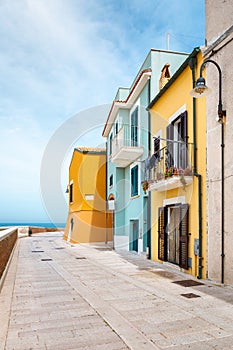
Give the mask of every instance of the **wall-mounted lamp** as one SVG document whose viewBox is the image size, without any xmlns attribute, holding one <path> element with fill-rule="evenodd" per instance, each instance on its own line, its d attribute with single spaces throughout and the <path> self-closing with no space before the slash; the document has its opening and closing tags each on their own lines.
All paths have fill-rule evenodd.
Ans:
<svg viewBox="0 0 233 350">
<path fill-rule="evenodd" d="M 67 185 L 67 188 L 65 192 L 66 193 L 68 194 L 69 192 L 69 185 Z"/>
<path fill-rule="evenodd" d="M 224 200 L 225 194 L 224 196 L 225 191 L 224 186 L 224 146 L 225 148 L 224 139 L 224 118 L 226 115 L 226 110 L 223 110 L 222 105 L 222 73 L 219 65 L 214 61 L 210 59 L 205 59 L 200 68 L 200 76 L 197 80 L 194 89 L 189 93 L 193 97 L 198 98 L 206 96 L 210 91 L 206 85 L 205 80 L 202 76 L 203 69 L 207 63 L 213 63 L 217 67 L 219 74 L 219 87 L 218 85 L 219 93 L 218 110 L 217 121 L 221 123 L 221 181 L 221 237 L 221 241 L 222 239 L 221 246 L 221 283 L 224 283 L 224 260 L 225 256 L 224 247 L 224 228 L 225 224 L 224 220 L 225 214 L 225 205 Z"/>
<path fill-rule="evenodd" d="M 218 110 L 218 114 L 217 121 L 222 123 L 223 121 L 223 117 L 226 116 L 226 110 L 223 110 L 222 105 L 222 75 L 220 67 L 216 62 L 210 59 L 206 59 L 202 64 L 200 68 L 200 77 L 197 79 L 196 84 L 193 90 L 191 90 L 190 94 L 192 97 L 199 98 L 207 96 L 211 91 L 207 86 L 205 80 L 205 78 L 203 78 L 202 73 L 203 69 L 207 63 L 212 63 L 217 67 L 219 74 L 219 97 Z"/>
</svg>

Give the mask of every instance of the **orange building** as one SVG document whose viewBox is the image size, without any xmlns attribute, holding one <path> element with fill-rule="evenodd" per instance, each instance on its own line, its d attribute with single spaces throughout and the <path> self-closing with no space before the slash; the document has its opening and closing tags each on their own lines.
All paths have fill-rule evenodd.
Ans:
<svg viewBox="0 0 233 350">
<path fill-rule="evenodd" d="M 112 229 L 111 214 L 107 212 L 106 203 L 106 150 L 101 148 L 88 148 L 80 147 L 74 149 L 74 150 L 69 170 L 69 183 L 68 187 L 69 199 L 69 211 L 65 230 L 63 238 L 68 241 L 74 243 L 103 242 L 112 241 Z"/>
</svg>

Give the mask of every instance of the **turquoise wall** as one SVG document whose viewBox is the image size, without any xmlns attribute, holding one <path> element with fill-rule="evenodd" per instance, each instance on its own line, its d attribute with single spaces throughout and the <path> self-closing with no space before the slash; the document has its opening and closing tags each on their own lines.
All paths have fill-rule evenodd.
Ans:
<svg viewBox="0 0 233 350">
<path fill-rule="evenodd" d="M 115 98 L 117 100 L 125 100 L 127 96 L 142 70 L 152 68 L 150 91 L 148 90 L 149 81 L 140 93 L 138 99 L 131 108 L 131 111 L 128 109 L 120 109 L 117 118 L 120 117 L 125 127 L 125 139 L 130 139 L 130 114 L 137 104 L 139 107 L 140 137 L 140 146 L 144 146 L 144 153 L 138 162 L 140 170 L 139 187 L 139 196 L 131 199 L 131 165 L 125 168 L 117 168 L 114 163 L 108 162 L 108 181 L 107 192 L 114 194 L 116 203 L 115 222 L 115 235 L 132 237 L 132 220 L 138 220 L 139 226 L 139 238 L 143 238 L 143 251 L 146 251 L 147 243 L 147 227 L 151 226 L 147 221 L 147 192 L 145 195 L 141 186 L 141 181 L 144 177 L 144 171 L 143 162 L 148 156 L 148 137 L 151 137 L 151 146 L 153 151 L 153 141 L 152 136 L 148 136 L 148 113 L 146 109 L 149 103 L 149 95 L 151 99 L 158 93 L 159 87 L 159 80 L 161 75 L 161 71 L 165 64 L 169 63 L 171 75 L 177 70 L 186 58 L 187 55 L 156 50 L 152 49 L 147 56 L 133 82 L 130 89 L 119 88 Z M 113 186 L 109 189 L 109 178 L 112 173 L 113 177 Z M 115 131 L 115 124 L 112 127 L 113 136 Z M 134 246 L 129 242 L 129 249 Z M 108 138 L 108 146 L 109 144 L 109 136 Z"/>
</svg>

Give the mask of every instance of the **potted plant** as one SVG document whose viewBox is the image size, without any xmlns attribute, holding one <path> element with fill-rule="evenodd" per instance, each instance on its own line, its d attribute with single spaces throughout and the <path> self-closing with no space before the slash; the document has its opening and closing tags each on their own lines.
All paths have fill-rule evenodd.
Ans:
<svg viewBox="0 0 233 350">
<path fill-rule="evenodd" d="M 142 181 L 142 188 L 144 192 L 145 195 L 147 190 L 148 190 L 149 184 L 147 180 L 143 180 L 145 181 Z"/>
</svg>

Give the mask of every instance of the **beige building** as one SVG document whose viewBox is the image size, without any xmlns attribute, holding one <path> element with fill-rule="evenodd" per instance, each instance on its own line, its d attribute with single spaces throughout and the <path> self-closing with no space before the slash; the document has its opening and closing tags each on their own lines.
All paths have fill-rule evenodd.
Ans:
<svg viewBox="0 0 233 350">
<path fill-rule="evenodd" d="M 203 49 L 203 53 L 204 59 L 210 59 L 216 62 L 220 67 L 222 74 L 222 96 L 223 110 L 226 110 L 226 119 L 224 116 L 224 133 L 222 136 L 222 125 L 216 120 L 218 108 L 219 94 L 219 73 L 217 67 L 210 62 L 206 66 L 206 85 L 211 88 L 212 92 L 206 99 L 207 117 L 207 216 L 208 238 L 208 277 L 213 280 L 227 284 L 233 284 L 233 190 L 233 101 L 232 97 L 233 77 L 233 62 L 232 58 L 233 48 L 233 0 L 205 0 L 206 12 L 206 45 Z"/>
</svg>

